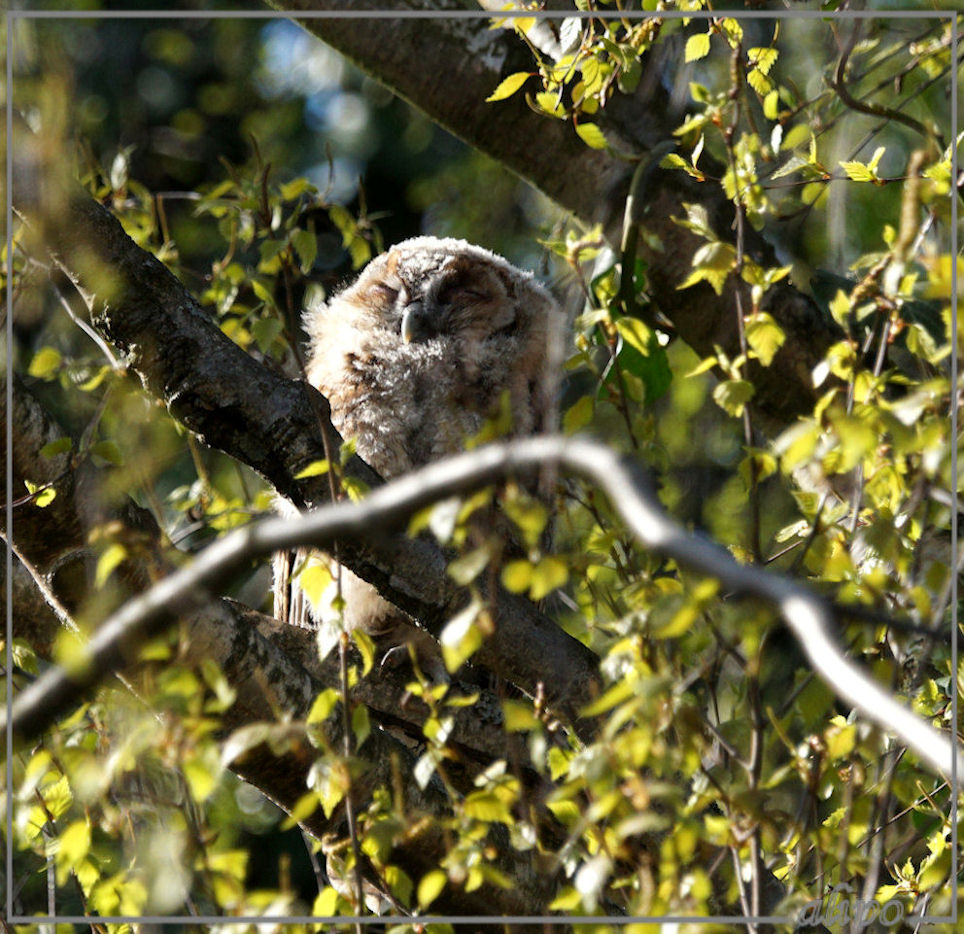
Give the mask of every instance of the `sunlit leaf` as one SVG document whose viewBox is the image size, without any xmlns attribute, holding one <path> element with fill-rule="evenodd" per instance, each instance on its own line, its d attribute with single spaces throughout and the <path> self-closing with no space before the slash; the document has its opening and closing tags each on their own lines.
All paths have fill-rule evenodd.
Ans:
<svg viewBox="0 0 964 934">
<path fill-rule="evenodd" d="M 700 60 L 710 53 L 710 35 L 707 33 L 696 33 L 687 39 L 684 50 L 684 62 L 689 63 Z"/>
<path fill-rule="evenodd" d="M 523 86 L 530 76 L 529 72 L 518 72 L 510 75 L 502 80 L 490 96 L 486 98 L 486 102 L 491 102 L 503 100 L 509 98 Z"/>
<path fill-rule="evenodd" d="M 127 550 L 122 543 L 111 543 L 99 557 L 95 573 L 95 587 L 99 588 L 103 586 L 112 573 L 127 557 Z"/>
<path fill-rule="evenodd" d="M 581 123 L 576 126 L 576 132 L 583 141 L 592 149 L 605 149 L 607 145 L 607 141 L 603 132 L 596 124 L 588 123 Z"/>
<path fill-rule="evenodd" d="M 52 347 L 43 347 L 35 353 L 28 367 L 28 372 L 30 376 L 49 381 L 56 377 L 62 362 L 62 356 L 59 351 Z"/>
</svg>

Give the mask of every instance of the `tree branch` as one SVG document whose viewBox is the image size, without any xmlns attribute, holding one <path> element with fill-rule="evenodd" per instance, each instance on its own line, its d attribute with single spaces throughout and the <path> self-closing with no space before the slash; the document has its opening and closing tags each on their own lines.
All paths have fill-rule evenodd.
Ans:
<svg viewBox="0 0 964 934">
<path fill-rule="evenodd" d="M 638 464 L 591 440 L 544 437 L 492 445 L 433 464 L 382 487 L 357 504 L 338 503 L 296 519 L 270 519 L 240 529 L 206 549 L 195 560 L 120 609 L 93 635 L 83 670 L 71 673 L 59 668 L 49 672 L 21 694 L 13 705 L 12 724 L 18 736 L 35 736 L 69 703 L 78 688 L 89 686 L 115 665 L 122 645 L 141 642 L 165 625 L 177 608 L 196 602 L 198 589 L 211 587 L 251 558 L 300 545 L 328 548 L 335 542 L 367 540 L 375 527 L 398 526 L 417 510 L 446 497 L 464 493 L 503 477 L 532 472 L 548 464 L 588 478 L 605 492 L 635 537 L 645 546 L 689 568 L 717 579 L 733 593 L 760 598 L 776 607 L 822 679 L 838 695 L 887 732 L 896 736 L 927 763 L 949 777 L 956 756 L 958 781 L 964 788 L 964 761 L 953 740 L 911 712 L 844 655 L 832 632 L 833 617 L 825 602 L 794 581 L 754 566 L 740 565 L 724 548 L 685 531 L 662 510 Z"/>
</svg>

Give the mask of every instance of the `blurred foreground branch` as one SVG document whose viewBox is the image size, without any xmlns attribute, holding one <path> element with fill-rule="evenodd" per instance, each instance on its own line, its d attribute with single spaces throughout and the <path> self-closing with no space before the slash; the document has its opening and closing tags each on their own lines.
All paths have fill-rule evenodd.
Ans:
<svg viewBox="0 0 964 934">
<path fill-rule="evenodd" d="M 844 655 L 832 632 L 832 615 L 825 602 L 796 582 L 760 568 L 739 564 L 725 549 L 683 529 L 662 510 L 638 464 L 591 440 L 548 437 L 494 444 L 429 466 L 375 490 L 360 504 L 334 504 L 297 519 L 269 519 L 238 530 L 205 550 L 192 564 L 172 574 L 139 597 L 130 601 L 102 625 L 90 642 L 86 663 L 76 671 L 53 669 L 24 691 L 13 705 L 12 727 L 19 736 L 34 736 L 51 723 L 80 690 L 94 684 L 117 664 L 121 647 L 142 641 L 171 621 L 173 610 L 197 602 L 199 589 L 215 588 L 220 580 L 252 558 L 299 545 L 323 547 L 342 541 L 363 542 L 371 537 L 373 528 L 398 527 L 414 512 L 444 498 L 469 491 L 503 477 L 529 472 L 547 464 L 587 478 L 606 493 L 636 538 L 644 546 L 717 580 L 731 591 L 772 603 L 801 645 L 814 668 L 835 693 L 946 776 L 951 776 L 956 756 L 958 783 L 964 776 L 964 761 L 952 740 L 915 715 Z"/>
</svg>

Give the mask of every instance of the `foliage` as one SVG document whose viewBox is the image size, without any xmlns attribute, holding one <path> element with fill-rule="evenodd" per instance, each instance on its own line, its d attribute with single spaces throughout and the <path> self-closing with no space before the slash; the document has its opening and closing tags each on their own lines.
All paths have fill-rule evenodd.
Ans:
<svg viewBox="0 0 964 934">
<path fill-rule="evenodd" d="M 474 598 L 441 636 L 451 672 L 475 655 L 492 626 L 481 583 L 496 572 L 507 589 L 539 601 L 563 590 L 557 622 L 598 653 L 605 689 L 583 714 L 597 730 L 586 742 L 535 699 L 510 691 L 502 700 L 505 736 L 525 751 L 526 767 L 510 755 L 477 768 L 468 787 L 453 774 L 462 762 L 453 717 L 476 699 L 415 669 L 407 693 L 427 705 L 413 771 L 400 781 L 444 789 L 450 809 L 440 818 L 407 811 L 400 787 L 378 787 L 355 817 L 354 838 L 299 841 L 293 827 L 319 812 L 335 815 L 365 770 L 366 742 L 376 727 L 361 703 L 347 710 L 344 684 L 327 687 L 303 720 L 286 715 L 225 734 L 223 716 L 238 698 L 219 667 L 191 653 L 189 631 L 173 632 L 141 648 L 135 692 L 109 684 L 13 761 L 14 864 L 21 904 L 40 914 L 50 879 L 60 914 L 354 915 L 352 867 L 363 858 L 399 905 L 429 914 L 443 893 L 511 887 L 498 848 L 526 854 L 557 881 L 548 909 L 566 914 L 699 915 L 746 911 L 759 896 L 761 859 L 786 891 L 778 913 L 793 914 L 840 882 L 910 912 L 951 913 L 951 793 L 914 756 L 854 716 L 814 674 L 771 612 L 636 547 L 606 500 L 575 482 L 559 494 L 550 549 L 545 506 L 512 485 L 415 518 L 452 552 L 449 572 Z M 858 660 L 930 722 L 952 732 L 952 620 L 950 372 L 950 146 L 941 93 L 950 69 L 949 24 L 917 23 L 911 41 L 900 23 L 873 19 L 842 59 L 832 23 L 749 22 L 721 16 L 690 21 L 593 19 L 565 22 L 557 58 L 535 46 L 527 19 L 502 19 L 533 51 L 533 68 L 506 76 L 484 106 L 497 109 L 518 94 L 548 119 L 567 120 L 587 147 L 620 151 L 598 118 L 615 99 L 636 90 L 645 54 L 675 41 L 682 52 L 670 78 L 688 83 L 689 102 L 661 168 L 723 190 L 736 215 L 732 231 L 716 228 L 698 202 L 677 220 L 699 243 L 679 290 L 707 284 L 718 297 L 736 281 L 741 353 L 695 354 L 650 301 L 646 263 L 607 248 L 602 230 L 541 213 L 540 240 L 579 298 L 560 422 L 567 434 L 588 430 L 647 462 L 671 513 L 723 541 L 739 559 L 805 578 L 839 608 L 840 638 Z M 80 132 L 102 137 L 77 167 L 89 191 L 116 213 L 133 239 L 184 278 L 223 333 L 266 365 L 298 374 L 299 308 L 384 247 L 383 203 L 366 184 L 341 201 L 304 175 L 284 176 L 276 166 L 292 151 L 255 128 L 249 159 L 236 150 L 186 184 L 172 227 L 149 159 L 105 142 L 113 133 L 81 111 Z M 86 323 L 75 295 L 24 248 L 16 230 L 12 289 L 37 318 L 18 332 L 15 363 L 32 389 L 64 418 L 65 435 L 41 454 L 93 466 L 107 498 L 131 497 L 157 519 L 170 563 L 271 509 L 271 491 L 246 467 L 201 445 L 154 403 Z M 766 304 L 771 287 L 786 279 L 812 294 L 840 334 L 811 374 L 820 395 L 811 413 L 773 435 L 756 408 L 757 381 L 788 338 Z M 261 743 L 311 757 L 307 786 L 287 817 L 230 771 L 243 754 Z M 71 614 L 83 633 L 128 595 L 121 571 L 139 544 L 107 524 L 90 540 L 94 567 L 90 597 Z M 237 108 L 238 66 L 211 84 L 191 73 L 202 47 L 196 31 L 149 32 L 145 47 L 182 82 Z M 477 540 L 471 517 L 495 500 L 528 545 L 526 557 L 498 566 L 498 543 Z M 394 845 L 429 826 L 450 843 L 443 861 L 419 878 L 392 859 Z M 783 234 L 785 260 L 762 264 L 745 249 L 746 228 Z M 14 645 L 17 687 L 49 663 L 25 640 Z M 379 672 L 363 638 L 342 669 L 346 684 Z M 240 600 L 267 609 L 264 568 L 230 588 Z M 325 738 L 327 718 L 344 714 L 349 725 L 349 752 Z M 40 123 L 55 121 L 47 82 L 34 88 Z M 46 509 L 55 490 L 41 482 L 17 493 Z M 871 113 L 855 114 L 835 85 L 838 72 Z M 53 659 L 65 663 L 82 650 L 75 635 L 59 640 Z M 511 185 L 500 216 L 524 216 Z M 188 125 L 188 107 L 169 116 L 174 130 Z M 273 129 L 267 105 L 248 116 Z M 435 184 L 415 170 L 415 193 Z M 897 83 L 897 103 L 879 92 Z M 459 177 L 455 157 L 440 172 Z"/>
</svg>

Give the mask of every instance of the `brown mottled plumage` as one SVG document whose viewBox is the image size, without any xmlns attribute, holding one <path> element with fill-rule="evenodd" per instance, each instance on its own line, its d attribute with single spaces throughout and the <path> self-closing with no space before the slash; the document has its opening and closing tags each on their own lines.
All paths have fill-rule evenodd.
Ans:
<svg viewBox="0 0 964 934">
<path fill-rule="evenodd" d="M 354 283 L 325 304 L 307 311 L 304 321 L 310 340 L 306 370 L 309 381 L 330 400 L 334 425 L 346 439 L 355 439 L 357 453 L 387 479 L 462 450 L 466 438 L 475 434 L 508 396 L 513 435 L 528 435 L 542 428 L 550 392 L 545 376 L 547 348 L 562 315 L 550 294 L 531 277 L 491 252 L 459 240 L 421 237 L 403 242 L 373 260 Z M 412 641 L 415 630 L 408 618 L 384 600 L 369 585 L 342 570 L 346 626 L 359 627 L 388 645 Z M 314 605 L 312 615 L 323 630 L 330 610 Z"/>
</svg>

